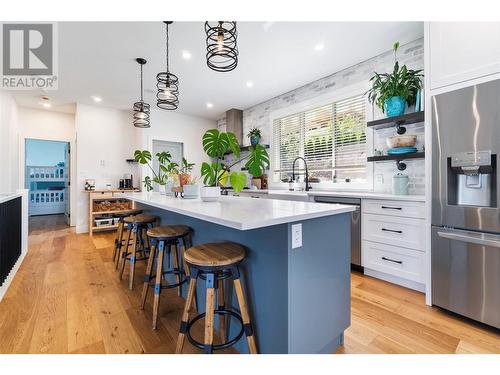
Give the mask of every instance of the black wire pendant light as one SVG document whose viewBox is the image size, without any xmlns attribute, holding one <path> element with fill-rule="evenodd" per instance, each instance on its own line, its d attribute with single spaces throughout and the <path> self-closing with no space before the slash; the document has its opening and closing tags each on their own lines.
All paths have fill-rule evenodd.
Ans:
<svg viewBox="0 0 500 375">
<path fill-rule="evenodd" d="M 208 67 L 215 71 L 222 72 L 228 72 L 233 70 L 237 67 L 238 61 L 237 35 L 236 22 L 234 21 L 218 21 L 216 25 L 212 25 L 207 21 L 205 24 L 207 51 L 206 57 Z"/>
<path fill-rule="evenodd" d="M 178 88 L 178 77 L 174 74 L 170 73 L 169 68 L 169 35 L 168 30 L 169 26 L 174 21 L 163 21 L 166 25 L 166 72 L 161 72 L 157 74 L 157 106 L 162 109 L 170 110 L 174 110 L 178 108 L 179 102 L 178 97 L 179 93 Z"/>
<path fill-rule="evenodd" d="M 133 103 L 133 123 L 135 127 L 140 128 L 150 128 L 150 105 L 144 102 L 143 97 L 143 66 L 147 61 L 142 58 L 137 58 L 136 60 L 140 65 L 140 72 L 141 92 L 140 97 L 141 97 L 140 101 Z"/>
</svg>

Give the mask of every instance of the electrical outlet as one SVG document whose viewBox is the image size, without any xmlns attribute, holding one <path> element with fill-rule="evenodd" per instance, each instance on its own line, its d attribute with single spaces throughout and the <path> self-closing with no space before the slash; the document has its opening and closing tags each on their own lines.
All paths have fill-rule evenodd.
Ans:
<svg viewBox="0 0 500 375">
<path fill-rule="evenodd" d="M 294 224 L 291 226 L 292 238 L 292 248 L 297 248 L 302 247 L 302 224 L 300 223 L 298 224 Z"/>
</svg>

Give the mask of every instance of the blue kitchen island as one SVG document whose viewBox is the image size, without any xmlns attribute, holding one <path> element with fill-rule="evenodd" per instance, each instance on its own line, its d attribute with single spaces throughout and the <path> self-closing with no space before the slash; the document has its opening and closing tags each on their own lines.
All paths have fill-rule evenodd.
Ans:
<svg viewBox="0 0 500 375">
<path fill-rule="evenodd" d="M 159 193 L 128 193 L 123 196 L 134 201 L 138 207 L 161 218 L 161 225 L 184 224 L 193 228 L 193 245 L 210 242 L 232 241 L 247 247 L 247 258 L 241 263 L 242 277 L 259 353 L 332 353 L 343 341 L 344 330 L 350 325 L 350 213 L 353 207 L 341 205 L 239 197 L 222 197 L 215 202 L 168 197 Z M 200 282 L 198 288 L 199 311 L 204 312 L 204 284 Z M 249 352 L 244 335 L 235 346 L 240 353 Z M 229 326 L 229 337 L 240 329 L 236 322 Z M 237 309 L 236 296 L 228 299 L 232 308 Z M 228 298 L 235 292 L 229 287 Z"/>
</svg>

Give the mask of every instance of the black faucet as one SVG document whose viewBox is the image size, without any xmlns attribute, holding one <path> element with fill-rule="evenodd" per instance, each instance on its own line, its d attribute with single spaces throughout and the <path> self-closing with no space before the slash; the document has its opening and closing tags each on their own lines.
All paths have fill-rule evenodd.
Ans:
<svg viewBox="0 0 500 375">
<path fill-rule="evenodd" d="M 295 165 L 296 161 L 300 159 L 303 160 L 305 167 L 305 191 L 309 191 L 311 188 L 309 184 L 308 169 L 306 160 L 302 157 L 296 157 L 293 162 L 292 169 L 292 181 L 295 182 Z"/>
</svg>

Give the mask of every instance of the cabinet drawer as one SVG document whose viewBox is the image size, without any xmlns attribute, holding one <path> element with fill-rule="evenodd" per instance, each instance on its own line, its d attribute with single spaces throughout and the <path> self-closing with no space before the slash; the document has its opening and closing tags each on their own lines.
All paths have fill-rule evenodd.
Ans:
<svg viewBox="0 0 500 375">
<path fill-rule="evenodd" d="M 362 214 L 362 239 L 377 242 L 414 249 L 419 250 L 425 250 L 425 221 L 422 219 L 407 218 L 384 215 L 368 214 Z"/>
<path fill-rule="evenodd" d="M 113 197 L 113 193 L 111 192 L 92 192 L 94 193 L 90 193 L 90 198 L 95 199 L 105 198 L 109 198 Z"/>
<path fill-rule="evenodd" d="M 382 244 L 370 241 L 362 240 L 362 266 L 366 268 L 386 273 L 391 275 L 421 283 L 424 282 L 424 276 L 425 258 L 423 252 L 416 250 L 402 248 L 386 244 Z"/>
<path fill-rule="evenodd" d="M 126 192 L 125 191 L 122 191 L 118 192 L 114 192 L 112 193 L 113 197 L 119 197 L 123 196 Z"/>
<path fill-rule="evenodd" d="M 362 213 L 369 213 L 403 217 L 421 218 L 425 218 L 425 202 L 392 201 L 388 200 L 380 200 L 362 199 Z"/>
</svg>

